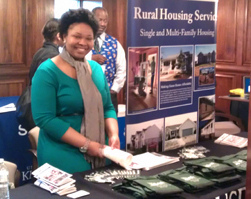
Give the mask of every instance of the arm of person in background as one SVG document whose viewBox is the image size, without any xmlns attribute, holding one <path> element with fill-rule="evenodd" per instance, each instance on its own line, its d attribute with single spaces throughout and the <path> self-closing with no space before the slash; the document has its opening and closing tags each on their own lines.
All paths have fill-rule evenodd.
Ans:
<svg viewBox="0 0 251 199">
<path fill-rule="evenodd" d="M 106 57 L 102 56 L 104 55 L 98 54 L 94 54 L 96 55 L 92 54 L 92 58 L 91 59 L 97 62 L 101 65 L 104 64 L 105 60 L 106 62 Z"/>
<path fill-rule="evenodd" d="M 52 58 L 58 55 L 60 53 L 56 50 L 53 50 L 49 49 L 46 51 L 44 50 L 42 54 L 41 51 L 43 50 L 42 48 L 37 51 L 37 52 L 34 56 L 31 64 L 29 73 L 30 81 L 32 81 L 32 79 L 37 69 L 41 64 L 42 63 L 47 60 L 47 59 Z"/>
<path fill-rule="evenodd" d="M 62 120 L 57 116 L 56 111 L 56 104 L 57 98 L 56 93 L 57 81 L 54 74 L 44 66 L 50 62 L 44 62 L 39 68 L 35 74 L 32 81 L 31 103 L 32 107 L 32 112 L 33 118 L 37 126 L 44 130 L 44 132 L 48 133 L 53 139 L 60 140 L 66 143 L 78 148 L 84 146 L 87 139 L 82 135 L 70 126 L 70 124 Z M 103 157 L 99 150 L 101 146 L 98 142 L 91 141 L 87 152 L 89 155 Z"/>
<path fill-rule="evenodd" d="M 118 47 L 116 63 L 116 71 L 115 78 L 113 82 L 113 84 L 111 88 L 111 92 L 115 92 L 118 93 L 124 85 L 124 84 L 126 77 L 126 62 L 125 53 L 123 48 L 119 42 L 117 42 Z"/>
<path fill-rule="evenodd" d="M 95 54 L 97 55 L 92 54 L 92 51 L 91 51 L 84 57 L 88 60 L 93 60 L 100 64 L 100 65 L 104 64 L 105 60 L 106 62 L 106 57 L 104 57 L 104 56 L 100 54 Z"/>
</svg>

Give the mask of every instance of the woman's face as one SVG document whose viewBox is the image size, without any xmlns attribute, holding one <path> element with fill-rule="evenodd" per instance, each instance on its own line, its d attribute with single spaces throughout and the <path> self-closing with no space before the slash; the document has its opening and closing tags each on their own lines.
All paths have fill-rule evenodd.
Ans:
<svg viewBox="0 0 251 199">
<path fill-rule="evenodd" d="M 72 57 L 78 60 L 83 59 L 90 51 L 93 47 L 94 43 L 94 37 L 92 28 L 87 24 L 83 23 L 75 23 L 71 25 L 70 25 L 66 36 L 65 34 L 64 37 L 65 45 L 66 49 Z"/>
</svg>

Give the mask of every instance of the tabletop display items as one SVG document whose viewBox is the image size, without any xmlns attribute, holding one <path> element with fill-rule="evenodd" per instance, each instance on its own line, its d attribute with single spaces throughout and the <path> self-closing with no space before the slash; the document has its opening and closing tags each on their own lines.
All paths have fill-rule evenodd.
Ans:
<svg viewBox="0 0 251 199">
<path fill-rule="evenodd" d="M 147 152 L 145 153 L 133 156 L 131 165 L 128 167 L 131 169 L 138 169 L 149 170 L 162 166 L 174 163 L 179 161 L 179 157 L 175 157 L 167 156 L 157 153 L 153 152 Z M 149 161 L 150 160 L 152 161 Z"/>
<path fill-rule="evenodd" d="M 46 163 L 31 173 L 37 179 L 34 183 L 35 185 L 40 187 L 48 191 L 53 194 L 54 193 L 55 193 L 61 196 L 61 195 L 65 195 L 76 191 L 75 182 L 75 180 L 71 178 L 72 175 L 61 170 L 55 167 L 54 167 L 47 163 Z"/>
<path fill-rule="evenodd" d="M 190 193 L 194 193 L 200 191 L 202 191 L 206 189 L 215 185 L 215 183 L 207 179 L 191 173 L 190 172 L 186 170 L 186 167 L 182 167 L 174 170 L 171 170 L 158 174 L 159 178 L 162 180 L 177 186 L 181 188 L 185 191 Z"/>
<path fill-rule="evenodd" d="M 232 146 L 236 147 L 241 148 L 247 147 L 248 141 L 248 139 L 246 138 L 235 135 L 232 135 L 225 133 L 224 134 L 219 137 L 219 138 L 215 140 L 215 143 L 219 144 Z"/>
<path fill-rule="evenodd" d="M 179 161 L 179 157 L 172 157 L 159 154 L 154 152 L 150 153 L 148 152 L 141 154 L 133 156 L 133 155 L 127 152 L 117 149 L 113 149 L 109 146 L 105 146 L 102 150 L 103 155 L 107 158 L 118 164 L 124 168 L 128 170 L 137 169 L 149 170 L 154 168 L 173 163 Z M 148 160 L 151 159 L 151 161 Z"/>
<path fill-rule="evenodd" d="M 132 196 L 135 198 L 149 198 L 154 199 L 154 198 L 158 199 L 163 198 L 174 198 L 176 199 L 180 197 L 179 195 L 184 191 L 180 188 L 174 185 L 157 178 L 157 176 L 149 176 L 147 177 L 140 177 L 132 179 L 125 178 L 122 183 L 114 185 L 112 190 L 115 190 L 121 193 Z"/>
<path fill-rule="evenodd" d="M 9 199 L 9 173 L 5 164 L 4 163 L 4 159 L 1 158 L 0 161 L 0 198 L 3 199 Z"/>
<path fill-rule="evenodd" d="M 192 147 L 185 147 L 181 149 L 178 153 L 181 158 L 188 159 L 197 159 L 207 157 L 203 154 L 210 152 L 208 151 L 211 151 L 202 146 L 194 146 Z"/>
<path fill-rule="evenodd" d="M 204 158 L 203 159 L 186 161 L 185 160 L 184 165 L 186 165 L 186 169 L 190 172 L 194 174 L 205 178 L 213 182 L 215 182 L 215 185 L 221 187 L 225 187 L 233 183 L 234 182 L 241 180 L 241 176 L 236 173 L 236 169 L 233 167 L 229 165 L 216 161 L 221 158 L 211 156 L 210 157 Z"/>
<path fill-rule="evenodd" d="M 109 183 L 114 184 L 115 182 L 115 180 L 127 178 L 132 178 L 139 177 L 140 175 L 140 170 L 105 170 L 107 171 L 94 172 L 89 175 L 85 175 L 85 180 L 98 183 Z"/>
<path fill-rule="evenodd" d="M 225 164 L 231 166 L 235 168 L 237 173 L 243 175 L 247 174 L 246 173 L 247 163 L 247 150 L 243 150 L 235 154 L 223 156 L 224 157 L 214 157 L 214 161 Z"/>
</svg>

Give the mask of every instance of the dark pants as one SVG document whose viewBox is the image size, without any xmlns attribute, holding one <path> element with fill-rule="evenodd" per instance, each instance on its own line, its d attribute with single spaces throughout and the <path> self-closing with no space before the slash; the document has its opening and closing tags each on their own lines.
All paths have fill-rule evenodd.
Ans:
<svg viewBox="0 0 251 199">
<path fill-rule="evenodd" d="M 117 93 L 111 93 L 111 100 L 116 112 L 117 115 L 118 113 L 118 104 L 117 97 Z"/>
<path fill-rule="evenodd" d="M 151 91 L 153 91 L 153 87 L 154 77 L 154 73 L 152 73 L 151 78 Z"/>
</svg>

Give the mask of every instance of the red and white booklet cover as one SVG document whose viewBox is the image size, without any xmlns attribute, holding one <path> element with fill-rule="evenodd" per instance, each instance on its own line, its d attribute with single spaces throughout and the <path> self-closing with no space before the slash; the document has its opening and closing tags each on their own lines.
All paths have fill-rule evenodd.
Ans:
<svg viewBox="0 0 251 199">
<path fill-rule="evenodd" d="M 46 163 L 34 171 L 32 173 L 37 180 L 34 183 L 35 185 L 40 187 L 52 193 L 56 193 L 59 195 L 63 195 L 71 193 L 76 191 L 75 182 L 75 180 L 71 178 L 72 175 L 61 170 L 55 167 L 54 167 L 47 163 Z"/>
<path fill-rule="evenodd" d="M 236 147 L 241 148 L 247 147 L 248 143 L 248 139 L 246 138 L 235 135 L 232 135 L 224 133 L 223 135 L 222 135 L 214 141 L 215 143 L 219 144 L 232 146 Z"/>
</svg>

